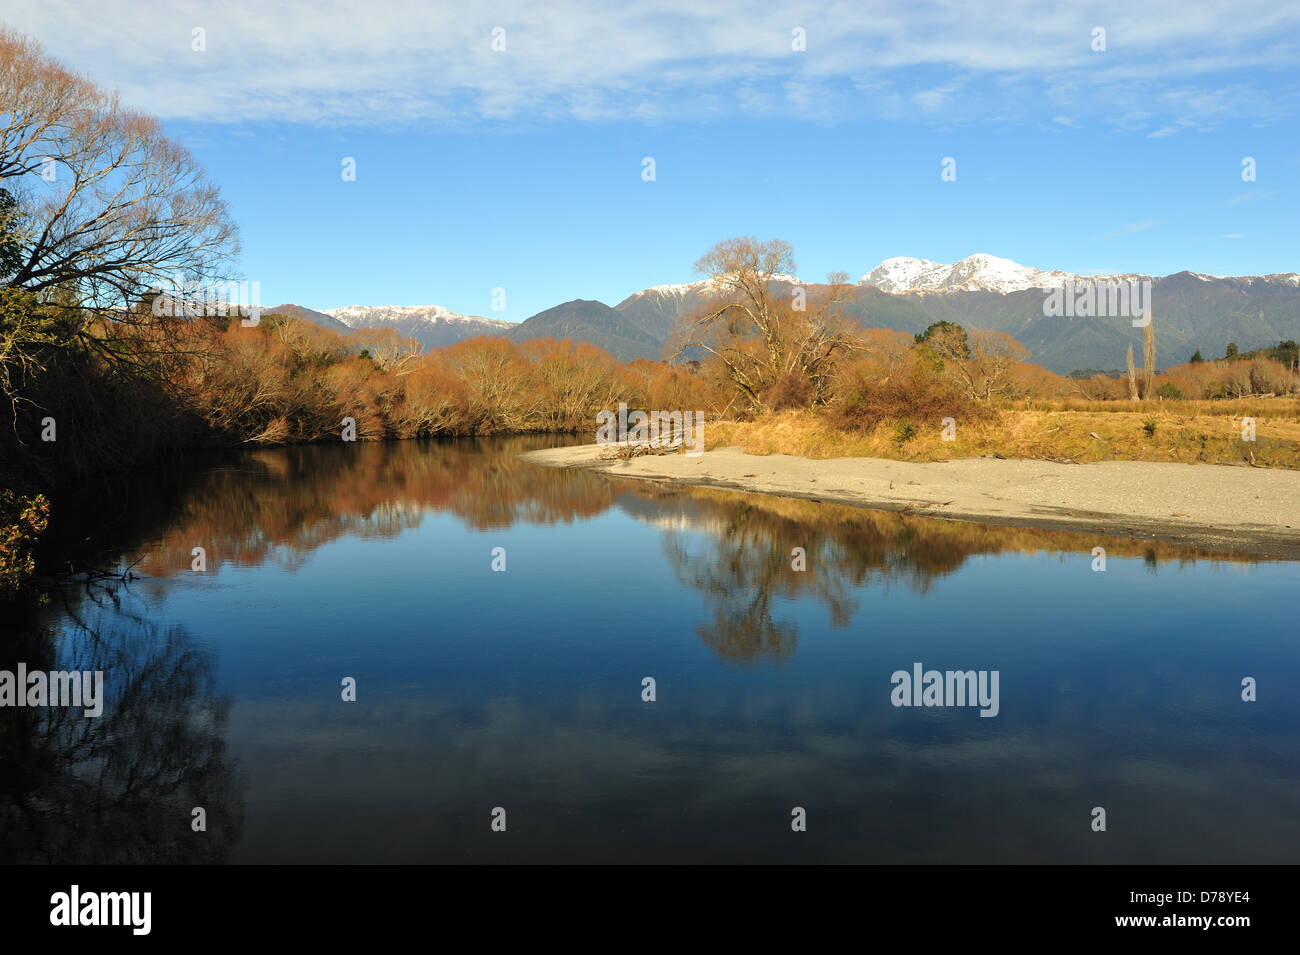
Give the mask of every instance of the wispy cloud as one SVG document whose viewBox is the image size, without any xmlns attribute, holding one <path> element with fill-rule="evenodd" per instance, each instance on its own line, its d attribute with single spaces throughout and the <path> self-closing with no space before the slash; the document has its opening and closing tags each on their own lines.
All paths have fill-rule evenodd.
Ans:
<svg viewBox="0 0 1300 955">
<path fill-rule="evenodd" d="M 6 0 L 3 21 L 40 39 L 52 54 L 122 93 L 128 103 L 169 118 L 227 123 L 282 121 L 315 124 L 520 122 L 561 118 L 590 122 L 637 117 L 658 121 L 760 113 L 825 122 L 874 117 L 922 117 L 929 122 L 1058 121 L 1065 116 L 1148 129 L 1155 138 L 1226 119 L 1276 123 L 1300 115 L 1300 87 L 1292 68 L 1300 52 L 1300 7 L 1257 0 L 1187 6 L 1182 0 L 1104 0 L 1091 6 L 1086 22 L 1076 11 L 1026 0 L 978 3 L 944 0 L 913 4 L 816 2 L 756 8 L 742 0 L 639 0 L 617 5 L 598 0 L 515 0 L 488 5 L 372 0 L 360 11 L 353 0 L 326 0 L 306 6 L 235 0 L 215 5 L 185 0 Z M 1093 25 L 1107 29 L 1107 51 L 1092 51 Z M 205 30 L 206 51 L 191 50 L 196 29 Z M 803 30 L 807 49 L 798 50 L 794 30 Z"/>
<path fill-rule="evenodd" d="M 1240 194 L 1225 201 L 1222 205 L 1230 206 L 1261 201 L 1277 195 L 1276 191 L 1258 192 L 1253 191 Z"/>
</svg>

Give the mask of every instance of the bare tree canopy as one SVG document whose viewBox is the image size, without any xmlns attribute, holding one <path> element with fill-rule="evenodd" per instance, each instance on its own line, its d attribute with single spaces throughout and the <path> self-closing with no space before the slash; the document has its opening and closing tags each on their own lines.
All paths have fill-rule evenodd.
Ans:
<svg viewBox="0 0 1300 955">
<path fill-rule="evenodd" d="M 227 280 L 232 256 L 238 252 L 237 234 L 226 205 L 195 159 L 178 143 L 166 137 L 156 119 L 121 107 L 116 95 L 104 91 L 45 56 L 38 43 L 0 27 L 0 187 L 14 198 L 11 208 L 0 208 L 0 233 L 8 237 L 10 274 L 0 276 L 0 287 L 24 288 L 45 302 L 59 289 L 65 303 L 122 320 L 132 310 L 141 321 L 138 306 L 152 287 L 168 288 L 180 274 L 188 281 L 215 283 Z"/>
<path fill-rule="evenodd" d="M 933 353 L 941 361 L 943 374 L 955 383 L 968 398 L 975 399 L 988 399 L 995 396 L 1014 397 L 1018 388 L 1013 374 L 1029 357 L 1029 350 L 1006 333 L 980 329 L 968 332 L 962 326 L 942 320 L 933 324 L 916 338 L 917 346 Z"/>
<path fill-rule="evenodd" d="M 847 324 L 836 311 L 847 285 L 847 274 L 833 272 L 813 296 L 794 276 L 795 266 L 791 245 L 783 240 L 760 241 L 751 237 L 738 237 L 717 242 L 696 264 L 696 271 L 708 275 L 714 295 L 701 312 L 683 317 L 675 333 L 676 355 L 681 356 L 696 348 L 721 362 L 731 383 L 742 393 L 752 412 L 759 413 L 779 406 L 787 400 L 816 403 L 826 397 L 836 355 L 855 346 Z"/>
</svg>

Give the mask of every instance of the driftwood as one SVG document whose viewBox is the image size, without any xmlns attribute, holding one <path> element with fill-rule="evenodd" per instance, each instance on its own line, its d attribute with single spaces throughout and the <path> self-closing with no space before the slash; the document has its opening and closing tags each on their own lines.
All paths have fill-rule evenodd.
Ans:
<svg viewBox="0 0 1300 955">
<path fill-rule="evenodd" d="M 84 582 L 88 585 L 105 581 L 132 582 L 141 578 L 132 572 L 134 567 L 147 555 L 143 554 L 130 564 L 120 569 L 108 569 L 87 565 L 80 569 L 75 568 L 71 561 L 67 562 L 67 569 L 41 575 L 33 575 L 30 579 L 35 582 L 50 584 L 69 581 Z"/>
<path fill-rule="evenodd" d="M 630 459 L 636 457 L 650 454 L 659 455 L 676 453 L 682 449 L 683 445 L 681 441 L 660 444 L 640 443 L 625 443 L 608 446 L 597 455 L 602 460 Z"/>
</svg>

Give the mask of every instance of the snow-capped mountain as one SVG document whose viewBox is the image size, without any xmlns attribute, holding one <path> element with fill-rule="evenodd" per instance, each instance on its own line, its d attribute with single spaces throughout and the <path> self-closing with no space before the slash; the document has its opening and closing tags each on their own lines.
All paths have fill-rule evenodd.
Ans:
<svg viewBox="0 0 1300 955">
<path fill-rule="evenodd" d="M 1199 348 L 1204 355 L 1221 354 L 1230 341 L 1244 351 L 1300 337 L 1300 273 L 1224 277 L 1186 271 L 1163 277 L 1129 274 L 1083 276 L 1059 270 L 1045 271 L 987 254 L 975 254 L 950 265 L 919 258 L 889 258 L 867 273 L 843 297 L 841 314 L 865 328 L 885 328 L 915 334 L 937 321 L 951 321 L 969 328 L 1008 332 L 1030 349 L 1033 359 L 1056 371 L 1122 368 L 1128 344 L 1141 345 L 1141 334 L 1126 317 L 1105 316 L 1061 318 L 1044 316 L 1046 291 L 1073 282 L 1150 280 L 1157 325 L 1159 363 L 1184 360 Z M 576 300 L 545 310 L 520 323 L 456 313 L 440 306 L 349 306 L 318 311 L 285 305 L 278 309 L 335 330 L 390 328 L 419 341 L 427 350 L 482 335 L 507 337 L 518 342 L 538 336 L 595 343 L 623 360 L 660 357 L 680 317 L 698 313 L 712 299 L 714 280 L 702 279 L 693 282 L 657 285 L 633 293 L 613 308 L 596 301 Z M 773 278 L 777 284 L 805 286 L 812 297 L 822 286 L 782 274 Z"/>
<path fill-rule="evenodd" d="M 675 299 L 679 300 L 698 297 L 716 289 L 722 284 L 722 278 L 708 278 L 687 283 L 655 285 L 631 294 L 624 302 L 633 302 L 643 298 Z M 795 285 L 803 284 L 797 276 L 777 273 L 772 276 L 772 282 Z"/>
<path fill-rule="evenodd" d="M 392 327 L 402 334 L 416 339 L 426 349 L 452 344 L 478 336 L 498 336 L 515 327 L 515 324 L 504 320 L 458 314 L 438 305 L 408 306 L 389 305 L 381 306 L 350 305 L 345 307 L 318 310 L 353 329 Z"/>
<path fill-rule="evenodd" d="M 658 285 L 644 289 L 630 297 L 651 293 L 684 295 L 698 293 L 723 285 L 723 277 L 712 278 L 699 280 L 688 283 Z M 800 284 L 801 280 L 796 276 L 776 272 L 772 277 L 772 281 L 781 283 L 794 284 Z M 728 273 L 729 276 L 737 273 Z"/>
<path fill-rule="evenodd" d="M 1158 327 L 1158 350 L 1161 363 L 1184 360 L 1199 348 L 1205 355 L 1221 354 L 1230 340 L 1244 350 L 1300 337 L 1300 275 L 1293 273 L 1232 277 L 1183 272 L 1163 277 L 1132 273 L 1084 276 L 1060 270 L 1040 270 L 989 254 L 976 254 L 950 265 L 920 258 L 889 258 L 866 274 L 842 301 L 842 312 L 862 326 L 918 333 L 935 321 L 949 321 L 971 328 L 1004 331 L 1030 348 L 1033 359 L 1060 373 L 1089 368 L 1121 369 L 1128 344 L 1141 345 L 1141 333 L 1124 317 L 1045 318 L 1044 305 L 1048 290 L 1074 283 L 1078 288 L 1095 281 L 1149 281 Z M 679 316 L 697 311 L 709 299 L 706 282 L 650 287 L 630 296 L 615 309 L 664 339 Z"/>
<path fill-rule="evenodd" d="M 918 292 L 987 291 L 1003 293 L 1033 289 L 1058 288 L 1068 283 L 1104 279 L 1133 279 L 1146 277 L 1137 275 L 1083 276 L 1057 270 L 1045 271 L 987 254 L 977 253 L 952 264 L 937 263 L 930 260 L 904 257 L 886 259 L 860 279 L 859 284 L 869 284 L 887 292 Z"/>
<path fill-rule="evenodd" d="M 720 279 L 705 279 L 688 283 L 657 285 L 635 292 L 615 306 L 616 311 L 628 316 L 661 340 L 665 339 L 679 315 L 697 309 L 708 299 L 720 283 Z M 773 283 L 792 285 L 805 284 L 795 276 L 777 273 L 772 278 Z"/>
<path fill-rule="evenodd" d="M 415 320 L 432 324 L 447 323 L 479 323 L 502 329 L 509 327 L 513 324 L 504 320 L 459 314 L 439 305 L 402 306 L 396 305 L 373 306 L 350 305 L 339 308 L 319 310 L 337 319 L 351 328 L 372 327 Z"/>
<path fill-rule="evenodd" d="M 654 295 L 683 297 L 687 295 L 699 293 L 711 285 L 711 280 L 700 280 L 688 283 L 667 284 L 652 286 L 634 293 L 628 298 L 636 298 L 641 296 Z"/>
<path fill-rule="evenodd" d="M 1300 273 L 1274 273 L 1260 276 L 1241 277 L 1241 281 L 1249 284 L 1255 281 L 1270 283 L 1280 283 L 1294 287 L 1300 288 Z M 1197 273 L 1192 273 L 1203 279 L 1210 280 L 1219 277 L 1202 275 Z"/>
</svg>

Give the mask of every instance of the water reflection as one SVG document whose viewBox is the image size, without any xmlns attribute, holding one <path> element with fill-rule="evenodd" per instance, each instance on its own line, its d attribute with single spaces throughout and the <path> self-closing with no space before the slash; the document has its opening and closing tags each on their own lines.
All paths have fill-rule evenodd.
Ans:
<svg viewBox="0 0 1300 955">
<path fill-rule="evenodd" d="M 1296 564 L 1069 532 L 985 526 L 724 491 L 681 489 L 526 464 L 516 456 L 552 438 L 341 445 L 254 452 L 194 472 L 108 530 L 84 527 L 86 553 L 135 565 L 143 579 L 109 590 L 76 590 L 15 628 L 10 657 L 85 667 L 98 658 L 115 668 L 118 695 L 99 722 L 32 710 L 0 712 L 0 844 L 6 860 L 317 861 L 1284 861 L 1300 838 L 1298 700 L 1278 689 L 1300 680 L 1287 609 L 1298 578 Z M 888 674 L 917 660 L 940 667 L 998 668 L 1002 675 L 1002 714 L 892 708 Z M 1268 706 L 1242 704 L 1237 689 L 1242 675 L 1264 676 Z M 1087 826 L 1098 803 L 1123 824 L 1098 840 Z M 790 806 L 808 806 L 810 831 L 791 842 Z M 489 832 L 488 809 L 508 806 L 510 838 Z M 208 808 L 209 833 L 189 833 L 190 808 Z M 489 550 L 508 548 L 509 572 L 490 571 Z M 341 677 L 357 678 L 358 703 L 340 702 Z M 656 704 L 640 701 L 644 675 L 660 681 Z M 1092 573 L 1092 548 L 1106 547 L 1110 571 Z M 190 572 L 193 547 L 206 548 L 208 572 Z"/>
<path fill-rule="evenodd" d="M 13 672 L 20 660 L 31 670 L 104 671 L 104 711 L 97 718 L 85 718 L 81 708 L 31 707 L 0 709 L 0 863 L 122 864 L 135 863 L 206 863 L 226 861 L 243 830 L 243 805 L 235 759 L 230 758 L 223 737 L 232 699 L 215 688 L 213 653 L 197 646 L 181 628 L 161 628 L 123 612 L 112 587 L 67 592 L 57 615 L 37 611 L 0 629 L 1 668 Z M 192 831 L 193 808 L 205 809 L 207 832 Z"/>
<path fill-rule="evenodd" d="M 1185 566 L 1199 560 L 1250 566 L 1264 557 L 1073 532 L 974 524 L 737 492 L 667 487 L 608 477 L 580 469 L 551 469 L 519 462 L 518 453 L 574 439 L 519 437 L 497 439 L 318 446 L 248 452 L 236 464 L 209 469 L 189 482 L 173 515 L 116 558 L 160 579 L 190 571 L 194 546 L 205 547 L 209 570 L 274 564 L 289 571 L 301 568 L 315 550 L 346 536 L 364 540 L 392 538 L 419 525 L 430 512 L 450 514 L 471 530 L 506 529 L 518 524 L 548 526 L 586 520 L 613 509 L 663 529 L 662 549 L 680 582 L 704 595 L 711 616 L 696 627 L 700 639 L 722 657 L 734 661 L 779 660 L 795 653 L 798 624 L 773 615 L 781 602 L 809 598 L 825 606 L 835 627 L 847 626 L 858 608 L 861 589 L 904 586 L 921 596 L 972 558 L 1006 552 L 1082 556 L 1103 545 L 1111 558 L 1141 557 L 1152 574 L 1163 561 Z M 794 568 L 795 547 L 803 548 L 807 569 Z"/>
</svg>

